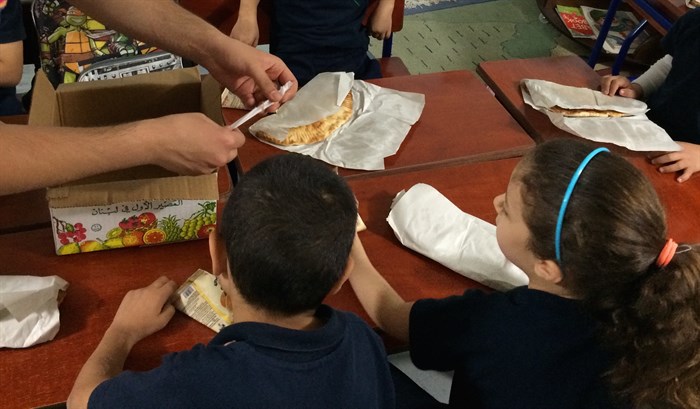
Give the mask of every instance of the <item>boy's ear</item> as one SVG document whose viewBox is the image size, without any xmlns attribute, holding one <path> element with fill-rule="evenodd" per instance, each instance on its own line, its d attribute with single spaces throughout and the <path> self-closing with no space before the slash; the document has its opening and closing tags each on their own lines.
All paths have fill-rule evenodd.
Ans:
<svg viewBox="0 0 700 409">
<path fill-rule="evenodd" d="M 350 274 L 354 267 L 354 260 L 350 257 L 349 257 L 345 268 L 341 277 L 331 289 L 328 294 L 335 294 L 340 291 L 343 285 L 349 278 Z"/>
<path fill-rule="evenodd" d="M 228 267 L 227 250 L 224 241 L 219 237 L 218 232 L 212 231 L 209 236 L 209 250 L 212 263 L 212 273 L 216 276 L 227 273 Z"/>
<path fill-rule="evenodd" d="M 553 260 L 538 260 L 535 264 L 534 273 L 543 280 L 550 283 L 555 284 L 559 284 L 563 278 L 563 274 L 558 264 Z"/>
</svg>

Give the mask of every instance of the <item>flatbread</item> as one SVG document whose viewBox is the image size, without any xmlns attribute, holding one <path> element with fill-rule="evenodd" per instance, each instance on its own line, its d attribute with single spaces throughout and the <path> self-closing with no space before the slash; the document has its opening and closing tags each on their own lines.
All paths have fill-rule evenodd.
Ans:
<svg viewBox="0 0 700 409">
<path fill-rule="evenodd" d="M 564 108 L 557 106 L 553 106 L 548 109 L 552 112 L 560 113 L 564 116 L 569 117 L 623 117 L 629 115 L 622 112 L 611 110 L 580 109 Z"/>
<path fill-rule="evenodd" d="M 349 120 L 352 114 L 353 99 L 350 91 L 342 102 L 339 110 L 335 113 L 313 123 L 292 128 L 289 130 L 285 139 L 281 140 L 262 131 L 256 133 L 257 137 L 269 142 L 280 145 L 298 145 L 311 144 L 322 141 L 332 134 L 338 128 Z"/>
</svg>

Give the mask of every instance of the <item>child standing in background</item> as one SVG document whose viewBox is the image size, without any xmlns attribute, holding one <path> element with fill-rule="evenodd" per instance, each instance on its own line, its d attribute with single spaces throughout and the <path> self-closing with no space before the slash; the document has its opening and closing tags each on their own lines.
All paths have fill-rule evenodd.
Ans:
<svg viewBox="0 0 700 409">
<path fill-rule="evenodd" d="M 381 72 L 378 62 L 368 56 L 369 34 L 381 41 L 391 35 L 392 13 L 395 0 L 378 0 L 378 5 L 370 17 L 367 26 L 362 25 L 370 0 L 320 0 L 310 1 L 272 0 L 272 10 L 270 36 L 270 52 L 283 60 L 291 70 L 302 86 L 319 73 L 340 71 L 354 72 L 356 79 L 381 78 Z M 253 46 L 258 45 L 259 33 L 257 22 L 257 12 L 259 0 L 240 0 L 238 19 L 231 32 L 231 37 Z"/>
<path fill-rule="evenodd" d="M 681 151 L 661 155 L 653 159 L 652 163 L 660 166 L 659 171 L 663 173 L 682 172 L 677 178 L 678 183 L 689 179 L 692 174 L 700 171 L 700 10 L 693 10 L 681 17 L 672 27 L 662 41 L 662 45 L 667 54 L 633 82 L 624 76 L 606 76 L 602 78 L 601 91 L 606 94 L 646 100 L 649 108 L 647 117 L 666 130 L 666 132 L 683 147 Z"/>
<path fill-rule="evenodd" d="M 542 143 L 524 157 L 513 172 L 506 193 L 495 198 L 498 243 L 505 256 L 529 276 L 529 284 L 504 293 L 486 294 L 478 290 L 468 290 L 461 296 L 405 302 L 372 266 L 358 238 L 351 253 L 356 265 L 349 279 L 360 301 L 374 321 L 388 333 L 409 342 L 411 359 L 418 368 L 454 372 L 449 406 L 471 408 L 594 408 L 631 407 L 700 408 L 700 253 L 696 247 L 678 244 L 667 238 L 664 211 L 650 182 L 635 168 L 620 157 L 575 140 L 563 139 Z"/>
</svg>

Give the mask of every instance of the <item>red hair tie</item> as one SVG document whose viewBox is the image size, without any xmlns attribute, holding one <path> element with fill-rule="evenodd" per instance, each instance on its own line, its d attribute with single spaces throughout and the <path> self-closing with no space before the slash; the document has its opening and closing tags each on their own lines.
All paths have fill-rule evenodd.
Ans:
<svg viewBox="0 0 700 409">
<path fill-rule="evenodd" d="M 666 242 L 659 255 L 656 261 L 656 265 L 661 268 L 667 266 L 675 254 L 678 245 L 673 239 L 669 238 Z"/>
</svg>

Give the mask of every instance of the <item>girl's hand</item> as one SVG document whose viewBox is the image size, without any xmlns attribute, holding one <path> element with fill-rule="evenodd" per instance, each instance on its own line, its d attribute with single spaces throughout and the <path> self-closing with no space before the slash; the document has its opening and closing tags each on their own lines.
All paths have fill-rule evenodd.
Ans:
<svg viewBox="0 0 700 409">
<path fill-rule="evenodd" d="M 637 99 L 641 99 L 643 95 L 643 91 L 639 85 L 631 83 L 627 77 L 618 75 L 617 76 L 607 75 L 601 78 L 601 92 L 607 95 L 613 96 L 618 95 L 629 98 Z"/>
<path fill-rule="evenodd" d="M 651 163 L 655 165 L 659 165 L 658 172 L 665 173 L 682 172 L 676 179 L 680 183 L 687 181 L 692 175 L 700 170 L 700 145 L 682 142 L 677 142 L 682 147 L 681 151 L 664 154 L 656 157 L 652 159 Z"/>
</svg>

